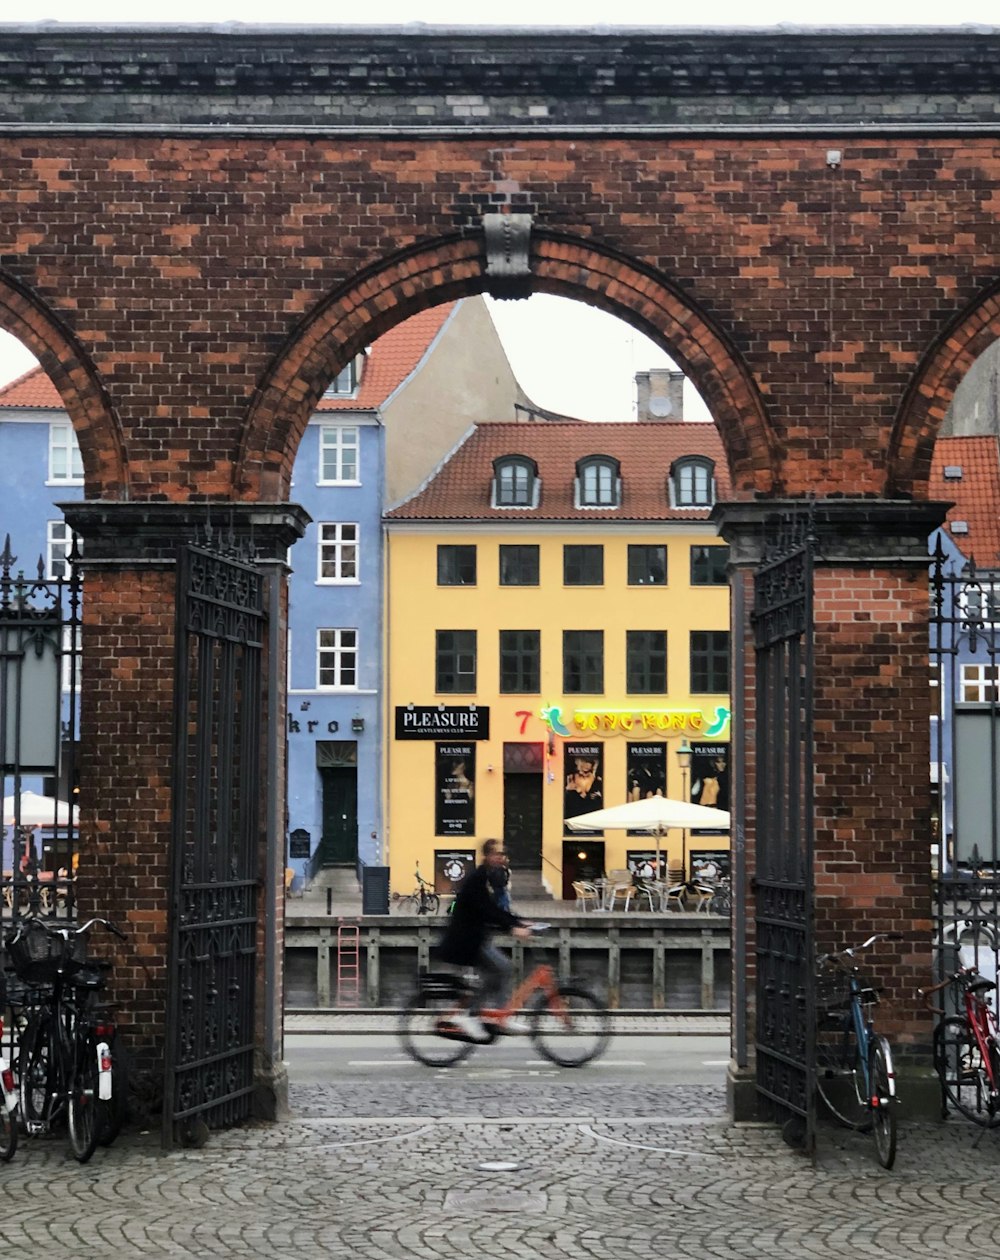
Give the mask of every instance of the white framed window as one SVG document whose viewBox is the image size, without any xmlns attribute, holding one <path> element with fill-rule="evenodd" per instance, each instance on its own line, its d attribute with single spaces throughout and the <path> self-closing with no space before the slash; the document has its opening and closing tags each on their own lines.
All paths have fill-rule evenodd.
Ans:
<svg viewBox="0 0 1000 1260">
<path fill-rule="evenodd" d="M 358 684 L 357 674 L 358 658 L 358 630 L 351 628 L 322 628 L 317 630 L 317 688 L 322 689 L 356 689 Z"/>
<path fill-rule="evenodd" d="M 68 558 L 74 537 L 73 532 L 65 520 L 49 520 L 47 524 L 46 559 L 46 576 L 51 580 L 69 577 Z M 77 548 L 81 549 L 81 540 L 77 535 Z"/>
<path fill-rule="evenodd" d="M 319 467 L 318 484 L 359 484 L 359 430 L 357 426 L 344 426 L 322 425 L 319 430 Z"/>
<path fill-rule="evenodd" d="M 324 398 L 347 397 L 353 396 L 357 391 L 360 384 L 361 374 L 361 366 L 364 356 L 360 354 L 350 361 L 331 382 L 324 392 Z"/>
<path fill-rule="evenodd" d="M 318 533 L 317 583 L 357 583 L 359 579 L 359 526 L 355 523 L 331 522 L 320 522 Z"/>
<path fill-rule="evenodd" d="M 669 486 L 671 505 L 675 507 L 692 507 L 701 508 L 713 506 L 715 501 L 714 463 L 702 457 L 684 457 L 676 462 L 671 469 Z"/>
<path fill-rule="evenodd" d="M 73 683 L 73 690 L 80 693 L 82 660 L 81 649 L 81 628 L 77 626 L 64 626 L 62 632 L 61 686 L 64 692 L 69 692 Z M 75 671 L 73 662 L 75 656 Z"/>
<path fill-rule="evenodd" d="M 576 507 L 617 508 L 621 502 L 621 485 L 618 462 L 610 457 L 592 456 L 578 462 L 575 489 Z"/>
<path fill-rule="evenodd" d="M 961 694 L 963 702 L 997 702 L 1000 698 L 1000 666 L 987 664 L 964 664 L 962 668 L 961 685 Z"/>
<path fill-rule="evenodd" d="M 63 484 L 82 484 L 84 479 L 82 459 L 75 434 L 70 423 L 50 423 L 49 430 L 49 464 L 48 481 Z"/>
</svg>

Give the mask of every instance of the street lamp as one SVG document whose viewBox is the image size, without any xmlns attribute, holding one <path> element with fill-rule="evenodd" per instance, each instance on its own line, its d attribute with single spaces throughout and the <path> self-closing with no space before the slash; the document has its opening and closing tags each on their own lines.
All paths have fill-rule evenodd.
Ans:
<svg viewBox="0 0 1000 1260">
<path fill-rule="evenodd" d="M 681 797 L 683 801 L 687 802 L 687 777 L 691 762 L 692 751 L 686 739 L 683 739 L 677 750 L 677 756 L 682 778 L 682 792 Z M 686 881 L 687 875 L 687 827 L 682 829 L 682 881 Z"/>
</svg>

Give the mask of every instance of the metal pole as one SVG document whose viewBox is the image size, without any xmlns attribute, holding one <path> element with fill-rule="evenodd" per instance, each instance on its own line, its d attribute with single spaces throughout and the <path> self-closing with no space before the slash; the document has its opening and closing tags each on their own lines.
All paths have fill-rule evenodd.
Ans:
<svg viewBox="0 0 1000 1260">
<path fill-rule="evenodd" d="M 686 882 L 687 876 L 687 827 L 682 828 L 682 882 Z M 687 787 L 687 769 L 682 767 L 682 798 L 686 803 L 688 798 Z"/>
</svg>

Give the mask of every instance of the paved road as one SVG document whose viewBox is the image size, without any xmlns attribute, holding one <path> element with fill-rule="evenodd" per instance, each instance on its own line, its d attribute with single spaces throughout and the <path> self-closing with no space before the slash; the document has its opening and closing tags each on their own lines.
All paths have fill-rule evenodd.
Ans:
<svg viewBox="0 0 1000 1260">
<path fill-rule="evenodd" d="M 603 1067 L 573 1072 L 537 1068 L 519 1041 L 477 1052 L 467 1070 L 425 1074 L 395 1059 L 390 1039 L 348 1038 L 334 1050 L 337 1072 L 327 1076 L 330 1058 L 312 1038 L 291 1046 L 293 1118 L 218 1135 L 202 1150 L 161 1154 L 153 1135 L 132 1135 L 82 1169 L 66 1156 L 62 1140 L 28 1142 L 4 1170 L 0 1240 L 9 1254 L 64 1260 L 111 1254 L 127 1258 L 228 1257 L 304 1260 L 328 1256 L 367 1260 L 565 1260 L 571 1258 L 776 1260 L 994 1256 L 1000 1247 L 1000 1138 L 989 1133 L 975 1150 L 973 1130 L 961 1122 L 905 1130 L 896 1171 L 887 1174 L 875 1164 L 867 1138 L 828 1132 L 815 1166 L 784 1145 L 771 1126 L 731 1126 L 725 1117 L 716 1040 L 623 1038 L 614 1044 Z"/>
</svg>

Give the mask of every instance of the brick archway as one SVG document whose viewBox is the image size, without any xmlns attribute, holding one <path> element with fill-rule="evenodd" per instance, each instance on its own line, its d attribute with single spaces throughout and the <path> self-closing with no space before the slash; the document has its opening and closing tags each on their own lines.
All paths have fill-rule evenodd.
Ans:
<svg viewBox="0 0 1000 1260">
<path fill-rule="evenodd" d="M 113 501 L 129 499 L 128 463 L 120 424 L 97 371 L 76 339 L 57 316 L 34 295 L 10 276 L 0 272 L 0 327 L 19 339 L 37 358 L 62 399 L 75 430 L 83 461 L 87 497 Z"/>
<path fill-rule="evenodd" d="M 1000 336 L 1000 281 L 996 281 L 954 318 L 951 323 L 926 351 L 900 405 L 894 426 L 889 454 L 887 497 L 925 497 L 934 444 L 957 387 L 978 357 Z"/>
<path fill-rule="evenodd" d="M 295 454 L 307 422 L 325 386 L 350 357 L 394 325 L 430 305 L 489 290 L 482 237 L 478 233 L 424 242 L 362 272 L 304 319 L 274 361 L 252 401 L 235 475 L 234 494 L 242 499 L 285 499 Z M 777 444 L 757 387 L 729 338 L 673 284 L 650 270 L 613 252 L 569 236 L 539 230 L 532 243 L 531 290 L 575 298 L 619 316 L 665 346 L 701 392 L 718 425 L 727 452 L 734 488 L 739 498 L 780 489 Z"/>
</svg>

